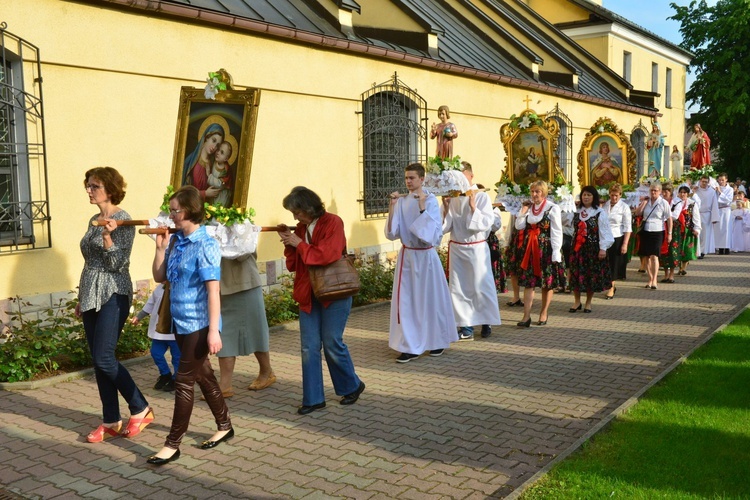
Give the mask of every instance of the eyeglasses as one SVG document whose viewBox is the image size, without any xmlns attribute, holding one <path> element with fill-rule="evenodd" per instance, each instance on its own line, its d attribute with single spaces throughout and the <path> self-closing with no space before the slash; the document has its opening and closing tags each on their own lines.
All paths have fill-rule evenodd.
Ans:
<svg viewBox="0 0 750 500">
<path fill-rule="evenodd" d="M 93 184 L 89 184 L 85 185 L 85 190 L 88 190 L 95 191 L 102 188 L 104 186 Z"/>
<path fill-rule="evenodd" d="M 180 213 L 184 212 L 184 209 L 170 209 L 169 212 L 170 215 L 176 215 Z"/>
</svg>

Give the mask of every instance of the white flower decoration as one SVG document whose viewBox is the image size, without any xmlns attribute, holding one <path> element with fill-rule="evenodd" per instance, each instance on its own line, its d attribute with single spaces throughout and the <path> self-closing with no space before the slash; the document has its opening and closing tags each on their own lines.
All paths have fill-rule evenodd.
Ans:
<svg viewBox="0 0 750 500">
<path fill-rule="evenodd" d="M 505 184 L 501 184 L 498 188 L 497 190 L 499 198 L 500 197 L 505 197 L 508 193 L 508 186 Z"/>
<path fill-rule="evenodd" d="M 608 190 L 605 188 L 601 188 L 597 190 L 600 197 L 604 196 L 608 196 Z"/>
<path fill-rule="evenodd" d="M 519 194 L 521 193 L 521 186 L 515 183 L 513 183 L 513 188 L 514 193 Z"/>
<path fill-rule="evenodd" d="M 528 116 L 524 116 L 522 120 L 520 121 L 519 126 L 521 129 L 525 129 L 529 127 L 531 124 L 531 122 Z"/>
<path fill-rule="evenodd" d="M 205 98 L 215 100 L 215 97 L 219 91 L 218 86 L 220 82 L 217 77 L 207 79 L 207 84 L 205 88 L 204 93 Z"/>
<path fill-rule="evenodd" d="M 604 126 L 602 125 L 601 124 L 598 128 L 598 132 L 601 133 L 605 132 L 604 131 Z"/>
<path fill-rule="evenodd" d="M 571 195 L 571 192 L 567 185 L 560 185 L 556 190 L 556 195 L 561 198 L 566 197 Z"/>
</svg>

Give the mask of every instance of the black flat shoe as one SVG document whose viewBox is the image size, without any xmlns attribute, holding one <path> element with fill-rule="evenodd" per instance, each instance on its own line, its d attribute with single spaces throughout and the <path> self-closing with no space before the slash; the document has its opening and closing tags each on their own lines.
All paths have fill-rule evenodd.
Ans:
<svg viewBox="0 0 750 500">
<path fill-rule="evenodd" d="M 569 309 L 569 313 L 573 313 L 577 312 L 577 311 L 582 309 L 582 304 L 578 304 L 580 305 L 576 307 L 572 307 Z"/>
<path fill-rule="evenodd" d="M 355 392 L 344 396 L 340 401 L 340 405 L 350 405 L 355 403 L 358 399 L 361 394 L 365 389 L 365 384 L 361 381 L 359 386 Z"/>
<path fill-rule="evenodd" d="M 152 456 L 147 459 L 147 463 L 150 464 L 159 466 L 164 465 L 173 461 L 177 460 L 180 456 L 180 451 L 178 448 L 173 454 L 173 455 L 167 458 L 161 458 L 154 456 Z"/>
<path fill-rule="evenodd" d="M 590 313 L 593 311 L 590 309 L 584 308 L 583 311 L 583 313 Z"/>
<path fill-rule="evenodd" d="M 234 437 L 235 433 L 233 428 L 230 428 L 229 432 L 228 432 L 222 437 L 215 441 L 208 440 L 203 442 L 200 446 L 200 449 L 209 449 L 213 448 L 226 441 Z"/>
<path fill-rule="evenodd" d="M 326 404 L 327 403 L 323 402 L 321 403 L 309 406 L 300 406 L 296 412 L 300 415 L 306 415 L 316 410 L 320 409 L 325 408 Z"/>
<path fill-rule="evenodd" d="M 518 306 L 522 306 L 524 305 L 522 301 L 519 299 L 520 300 L 513 301 L 509 301 L 505 304 L 510 307 Z"/>
<path fill-rule="evenodd" d="M 517 326 L 527 328 L 531 326 L 531 320 L 530 318 L 526 321 L 522 321 L 517 323 Z"/>
</svg>

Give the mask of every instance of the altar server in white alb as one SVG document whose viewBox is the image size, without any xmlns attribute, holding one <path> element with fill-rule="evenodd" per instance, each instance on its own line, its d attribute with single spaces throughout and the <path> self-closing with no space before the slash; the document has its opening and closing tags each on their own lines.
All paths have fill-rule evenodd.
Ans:
<svg viewBox="0 0 750 500">
<path fill-rule="evenodd" d="M 473 325 L 482 325 L 481 337 L 485 338 L 491 335 L 491 325 L 500 325 L 501 320 L 491 263 L 489 246 L 485 243 L 495 221 L 492 204 L 488 195 L 473 184 L 473 168 L 468 162 L 462 162 L 463 172 L 467 182 L 464 187 L 465 196 L 443 197 L 443 233 L 450 233 L 448 264 L 449 268 L 449 287 L 460 340 L 474 340 Z"/>
<path fill-rule="evenodd" d="M 717 179 L 718 185 L 715 189 L 717 196 L 717 202 L 719 213 L 719 218 L 718 223 L 713 225 L 714 238 L 716 250 L 718 254 L 729 254 L 731 246 L 732 229 L 731 218 L 731 205 L 734 198 L 734 191 L 732 187 L 728 185 L 727 173 L 720 173 Z"/>
<path fill-rule="evenodd" d="M 401 353 L 396 362 L 407 363 L 429 350 L 430 356 L 440 356 L 451 342 L 457 341 L 456 326 L 449 292 L 442 265 L 435 249 L 441 242 L 443 236 L 440 207 L 436 197 L 422 188 L 425 176 L 424 166 L 418 162 L 407 166 L 405 172 L 405 183 L 409 193 L 403 197 L 397 192 L 392 193 L 385 233 L 389 240 L 401 240 L 402 246 L 397 258 L 391 305 L 389 346 Z"/>
<path fill-rule="evenodd" d="M 718 196 L 715 189 L 709 186 L 710 178 L 704 175 L 699 181 L 699 185 L 693 187 L 694 195 L 699 201 L 699 205 L 701 224 L 702 229 L 700 233 L 700 254 L 697 259 L 703 259 L 707 253 L 711 253 L 715 251 L 714 233 L 712 224 L 718 223 L 719 219 L 718 200 Z"/>
</svg>

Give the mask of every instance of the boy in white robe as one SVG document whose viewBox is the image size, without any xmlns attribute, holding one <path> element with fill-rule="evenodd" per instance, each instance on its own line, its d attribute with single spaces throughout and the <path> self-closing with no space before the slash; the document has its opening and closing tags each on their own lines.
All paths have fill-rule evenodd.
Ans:
<svg viewBox="0 0 750 500">
<path fill-rule="evenodd" d="M 443 233 L 450 233 L 449 252 L 449 286 L 455 317 L 459 330 L 459 340 L 474 340 L 474 325 L 482 325 L 481 337 L 485 338 L 491 336 L 491 325 L 499 325 L 501 321 L 491 262 L 489 247 L 486 242 L 495 220 L 491 202 L 488 195 L 473 184 L 473 170 L 469 162 L 462 162 L 464 175 L 467 181 L 465 188 L 466 196 L 443 197 Z"/>
<path fill-rule="evenodd" d="M 717 194 L 717 202 L 719 213 L 719 218 L 718 223 L 713 226 L 715 246 L 718 254 L 728 254 L 731 247 L 732 228 L 731 219 L 731 206 L 734 196 L 734 190 L 727 182 L 727 174 L 722 173 L 717 177 L 718 185 L 715 189 Z"/>
<path fill-rule="evenodd" d="M 709 177 L 704 175 L 700 180 L 699 185 L 693 187 L 695 199 L 700 200 L 699 212 L 701 220 L 700 245 L 700 254 L 697 259 L 703 259 L 707 253 L 711 253 L 715 251 L 713 224 L 718 223 L 719 219 L 718 202 L 718 197 L 715 189 L 709 186 L 710 181 Z"/>
<path fill-rule="evenodd" d="M 400 239 L 402 244 L 397 260 L 394 279 L 391 306 L 389 346 L 401 353 L 396 362 L 405 363 L 416 358 L 426 351 L 430 351 L 430 356 L 440 356 L 451 342 L 457 341 L 456 326 L 448 287 L 442 265 L 435 249 L 442 242 L 442 229 L 440 209 L 436 197 L 423 189 L 425 170 L 421 164 L 413 163 L 406 167 L 405 182 L 409 192 L 405 197 L 396 192 L 392 193 L 385 233 L 389 240 Z"/>
</svg>

